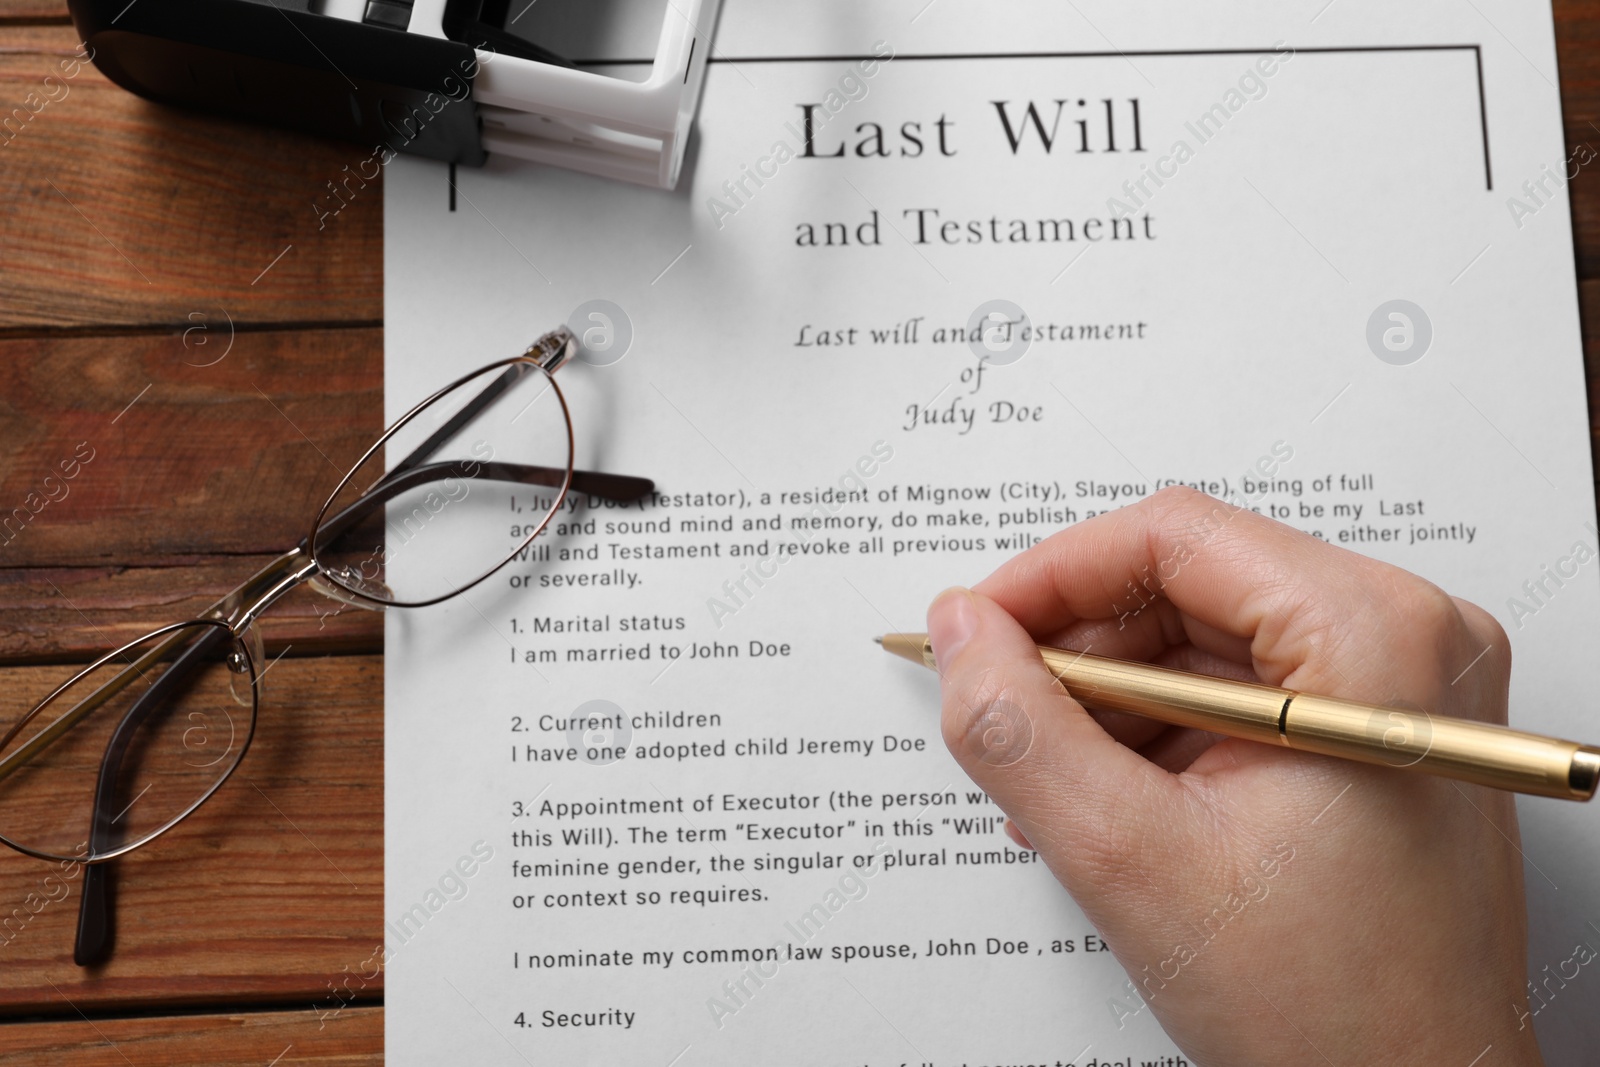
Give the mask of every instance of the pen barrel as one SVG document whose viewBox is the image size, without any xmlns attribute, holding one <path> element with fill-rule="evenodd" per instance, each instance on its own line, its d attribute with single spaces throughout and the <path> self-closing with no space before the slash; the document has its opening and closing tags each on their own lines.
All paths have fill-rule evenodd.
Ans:
<svg viewBox="0 0 1600 1067">
<path fill-rule="evenodd" d="M 1142 663 L 1117 660 L 1063 650 L 1040 648 L 1040 656 L 1073 697 L 1088 707 L 1128 712 L 1171 724 L 1378 765 L 1418 771 L 1520 793 L 1566 799 L 1589 800 L 1600 781 L 1600 749 L 1490 724 L 1301 693 L 1259 684 L 1198 675 Z"/>
<path fill-rule="evenodd" d="M 1298 693 L 1291 700 L 1285 720 L 1284 741 L 1294 749 L 1382 765 L 1410 769 L 1515 792 L 1565 799 L 1588 799 L 1595 786 L 1577 781 L 1574 757 L 1584 747 L 1574 742 L 1544 737 L 1496 725 Z"/>
<path fill-rule="evenodd" d="M 1075 699 L 1090 707 L 1129 712 L 1171 724 L 1281 745 L 1280 724 L 1283 709 L 1293 694 L 1286 690 L 1248 682 L 1197 675 L 1143 663 L 1123 661 L 1043 647 L 1039 651 L 1047 666 Z"/>
</svg>

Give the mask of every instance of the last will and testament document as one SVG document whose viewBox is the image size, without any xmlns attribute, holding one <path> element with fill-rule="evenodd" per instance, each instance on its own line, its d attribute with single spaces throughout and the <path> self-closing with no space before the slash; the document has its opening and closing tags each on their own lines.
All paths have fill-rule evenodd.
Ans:
<svg viewBox="0 0 1600 1067">
<path fill-rule="evenodd" d="M 1414 571 L 1492 611 L 1512 635 L 1514 726 L 1581 739 L 1600 737 L 1596 531 L 1566 185 L 1595 155 L 1563 147 L 1550 11 L 1542 3 L 982 4 L 944 0 L 859 4 L 727 0 L 682 181 L 670 194 L 496 160 L 477 171 L 396 158 L 386 169 L 386 390 L 391 418 L 426 391 L 572 320 L 592 350 L 559 374 L 572 405 L 579 467 L 653 477 L 658 492 L 635 507 L 570 495 L 550 533 L 490 581 L 436 608 L 388 613 L 385 982 L 391 1063 L 722 1065 L 1182 1064 L 1107 947 L 1044 866 L 1002 834 L 1002 814 L 959 770 L 940 743 L 935 676 L 882 655 L 873 634 L 920 628 L 927 601 L 1060 529 L 1181 482 Z M 1554 1064 L 1600 1040 L 1600 979 L 1577 946 L 1600 946 L 1600 837 L 1592 808 L 1524 797 L 1520 804 L 1533 935 L 1528 998 L 1503 1009 L 1538 1030 Z M 1274 900 L 1197 917 L 1197 953 Z M 1398 922 L 1375 887 L 1373 923 Z M 1309 825 L 1282 866 L 1317 843 Z"/>
</svg>

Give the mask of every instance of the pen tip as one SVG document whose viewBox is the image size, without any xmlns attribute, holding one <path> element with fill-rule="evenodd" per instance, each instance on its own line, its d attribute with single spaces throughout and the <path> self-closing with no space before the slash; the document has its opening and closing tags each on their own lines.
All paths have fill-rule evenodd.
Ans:
<svg viewBox="0 0 1600 1067">
<path fill-rule="evenodd" d="M 876 639 L 885 651 L 917 663 L 931 666 L 931 661 L 926 657 L 927 639 L 926 634 L 902 633 L 888 633 Z"/>
<path fill-rule="evenodd" d="M 879 644 L 881 646 L 883 642 L 882 636 L 874 636 L 873 638 L 874 642 Z"/>
</svg>

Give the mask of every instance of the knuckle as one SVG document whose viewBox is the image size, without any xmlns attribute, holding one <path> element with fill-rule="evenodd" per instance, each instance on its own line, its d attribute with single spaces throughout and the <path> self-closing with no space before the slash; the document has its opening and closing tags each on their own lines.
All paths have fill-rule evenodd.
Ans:
<svg viewBox="0 0 1600 1067">
<path fill-rule="evenodd" d="M 1496 657 L 1509 664 L 1511 649 L 1510 639 L 1502 624 L 1489 612 L 1478 604 L 1462 599 L 1456 598 L 1455 603 L 1464 622 L 1475 637 L 1487 644 Z"/>
<path fill-rule="evenodd" d="M 1193 502 L 1206 495 L 1191 487 L 1183 485 L 1175 485 L 1160 489 L 1149 497 L 1152 505 L 1162 508 L 1175 508 L 1187 506 L 1192 506 Z"/>
<path fill-rule="evenodd" d="M 1223 502 L 1187 486 L 1178 485 L 1162 488 L 1142 502 L 1142 506 L 1147 507 L 1152 517 L 1149 527 L 1149 536 L 1154 537 L 1180 535 L 1206 522 L 1212 511 L 1229 507 Z"/>
<path fill-rule="evenodd" d="M 1410 584 L 1395 597 L 1394 605 L 1403 624 L 1422 633 L 1438 636 L 1448 635 L 1461 625 L 1462 618 L 1454 600 L 1439 587 L 1424 581 L 1418 581 Z"/>
<path fill-rule="evenodd" d="M 1219 498 L 1185 485 L 1163 487 L 1147 499 L 1160 525 L 1182 530 L 1192 529 L 1216 522 L 1219 515 L 1225 517 L 1241 511 L 1239 507 Z"/>
</svg>

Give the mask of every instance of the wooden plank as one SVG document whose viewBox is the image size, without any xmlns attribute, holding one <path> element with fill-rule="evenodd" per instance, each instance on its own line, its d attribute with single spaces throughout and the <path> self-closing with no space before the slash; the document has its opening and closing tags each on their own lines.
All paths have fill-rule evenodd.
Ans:
<svg viewBox="0 0 1600 1067">
<path fill-rule="evenodd" d="M 177 1063 L 203 1063 L 211 1067 L 306 1067 L 379 1067 L 383 1062 L 383 1008 L 351 1008 L 321 1029 L 303 1013 L 266 1013 L 68 1021 L 11 1025 L 4 1030 L 7 1067 L 57 1067 L 68 1060 L 76 1067 L 162 1067 Z"/>
<path fill-rule="evenodd" d="M 54 21 L 65 22 L 71 18 L 65 0 L 0 0 L 0 21 L 24 20 L 31 21 Z"/>
<path fill-rule="evenodd" d="M 1570 173 L 1576 171 L 1569 185 L 1578 277 L 1585 279 L 1600 277 L 1600 83 L 1600 3 L 1590 0 L 1560 0 L 1553 4 L 1560 86 Z M 1497 189 L 1503 189 L 1506 196 L 1517 195 L 1517 186 L 1528 177 L 1506 174 L 1497 179 Z"/>
<path fill-rule="evenodd" d="M 372 997 L 381 992 L 382 976 L 360 978 L 383 939 L 382 658 L 343 657 L 280 660 L 264 677 L 264 698 L 254 743 L 236 774 L 206 805 L 159 841 L 117 862 L 115 949 L 107 966 L 87 971 L 71 962 L 79 880 L 53 881 L 61 866 L 0 849 L 0 1014 L 70 1016 L 73 1012 L 271 1002 L 292 1004 L 310 1014 L 337 1010 L 354 994 Z M 62 667 L 0 668 L 0 718 L 9 723 L 65 674 Z M 87 797 L 61 797 L 61 803 L 87 803 Z"/>
<path fill-rule="evenodd" d="M 1574 233 L 1574 258 L 1577 277 L 1581 280 L 1600 278 L 1600 137 L 1585 122 L 1581 128 L 1569 127 L 1568 138 L 1569 151 L 1575 151 L 1577 145 L 1586 142 L 1595 154 L 1590 162 L 1578 171 L 1577 176 L 1569 185 Z M 1512 195 L 1516 190 L 1509 190 L 1506 195 Z M 1575 158 L 1568 166 L 1577 164 Z"/>
<path fill-rule="evenodd" d="M 1578 287 L 1584 341 L 1583 352 L 1591 434 L 1591 456 L 1597 484 L 1600 484 L 1600 279 L 1590 279 L 1579 282 Z"/>
<path fill-rule="evenodd" d="M 0 328 L 75 327 L 159 323 L 187 325 L 197 311 L 220 321 L 226 312 L 236 323 L 380 320 L 382 315 L 381 176 L 364 184 L 336 215 L 322 216 L 337 204 L 327 184 L 370 157 L 372 148 L 313 139 L 299 134 L 190 113 L 151 103 L 109 83 L 88 63 L 73 77 L 61 78 L 54 56 L 0 53 L 0 115 L 22 114 L 10 132 L 0 136 L 0 200 L 12 215 L 0 270 Z M 72 52 L 79 44 L 71 26 L 4 27 L 0 45 Z M 46 74 L 56 79 L 45 100 Z"/>
<path fill-rule="evenodd" d="M 306 536 L 316 513 L 343 473 L 381 431 L 381 329 L 236 332 L 230 340 L 225 322 L 213 323 L 206 346 L 180 334 L 148 334 L 108 339 L 63 335 L 0 341 L 0 568 L 174 564 L 206 554 L 279 554 Z"/>
<path fill-rule="evenodd" d="M 200 558 L 163 567 L 0 568 L 0 664 L 82 662 L 135 639 L 161 625 L 196 617 L 273 557 L 244 555 Z M 269 656 L 284 652 L 297 656 L 335 652 L 382 652 L 382 613 L 352 608 L 303 588 L 276 604 L 258 624 Z"/>
<path fill-rule="evenodd" d="M 69 336 L 0 341 L 0 603 L 0 663 L 83 660 L 165 623 L 191 617 L 307 533 L 313 516 L 342 471 L 381 430 L 381 330 L 228 332 L 225 323 L 194 325 L 192 334 L 143 334 L 114 340 Z M 272 652 L 298 643 L 297 652 L 381 649 L 381 618 L 304 591 L 283 602 L 262 623 Z"/>
</svg>

